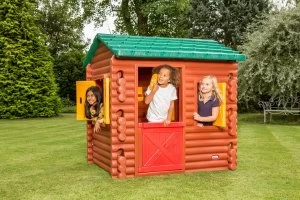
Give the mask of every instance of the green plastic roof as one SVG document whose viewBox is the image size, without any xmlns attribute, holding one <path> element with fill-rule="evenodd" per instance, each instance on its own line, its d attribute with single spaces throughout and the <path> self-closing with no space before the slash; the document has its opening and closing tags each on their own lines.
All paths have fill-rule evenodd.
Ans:
<svg viewBox="0 0 300 200">
<path fill-rule="evenodd" d="M 145 58 L 170 59 L 177 59 L 200 60 L 215 60 L 244 61 L 246 58 L 246 56 L 213 40 L 178 38 L 154 37 L 136 36 L 124 35 L 102 34 L 98 33 L 95 37 L 91 46 L 83 62 L 83 66 L 86 67 L 86 65 L 90 63 L 94 55 L 100 44 L 105 45 L 116 57 L 123 58 Z"/>
</svg>

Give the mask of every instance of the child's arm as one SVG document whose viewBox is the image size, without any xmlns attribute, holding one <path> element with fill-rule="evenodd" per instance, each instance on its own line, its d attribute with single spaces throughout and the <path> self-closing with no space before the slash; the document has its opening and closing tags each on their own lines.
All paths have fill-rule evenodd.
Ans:
<svg viewBox="0 0 300 200">
<path fill-rule="evenodd" d="M 154 95 L 158 89 L 159 87 L 156 83 L 153 87 L 153 88 L 150 93 L 149 95 L 146 95 L 145 100 L 145 104 L 149 105 L 148 104 L 152 101 Z"/>
<path fill-rule="evenodd" d="M 100 133 L 101 131 L 101 126 L 104 127 L 105 127 L 105 125 L 104 118 L 98 118 L 95 123 L 94 128 L 94 132 L 96 133 Z"/>
<path fill-rule="evenodd" d="M 168 114 L 167 118 L 164 122 L 164 125 L 167 125 L 171 123 L 172 116 L 174 108 L 174 101 L 173 99 L 170 103 L 170 106 L 168 110 Z"/>
<path fill-rule="evenodd" d="M 210 116 L 204 117 L 200 116 L 197 112 L 194 112 L 194 118 L 196 121 L 207 122 L 212 122 L 216 120 L 218 116 L 219 111 L 219 107 L 212 107 L 212 115 Z"/>
<path fill-rule="evenodd" d="M 96 133 L 100 133 L 101 131 L 101 126 L 104 127 L 105 127 L 104 114 L 104 108 L 102 103 L 100 106 L 100 111 L 98 116 L 95 120 L 94 132 Z"/>
</svg>

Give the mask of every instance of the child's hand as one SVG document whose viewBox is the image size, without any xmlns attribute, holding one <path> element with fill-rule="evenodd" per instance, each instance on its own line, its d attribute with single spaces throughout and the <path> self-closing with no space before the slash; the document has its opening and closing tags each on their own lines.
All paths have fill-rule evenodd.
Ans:
<svg viewBox="0 0 300 200">
<path fill-rule="evenodd" d="M 197 123 L 198 128 L 199 127 L 203 127 L 204 125 L 201 123 Z"/>
<path fill-rule="evenodd" d="M 171 122 L 171 120 L 165 119 L 167 120 L 163 120 L 165 121 L 163 122 L 165 126 L 169 125 Z"/>
<path fill-rule="evenodd" d="M 196 112 L 193 113 L 194 119 L 194 120 L 199 121 L 200 121 L 200 115 Z"/>
<path fill-rule="evenodd" d="M 152 91 L 155 92 L 159 89 L 159 85 L 157 84 L 153 84 Z"/>
<path fill-rule="evenodd" d="M 100 123 L 101 125 L 100 121 L 97 120 L 94 127 L 94 133 L 100 133 L 101 132 L 101 128 Z"/>
</svg>

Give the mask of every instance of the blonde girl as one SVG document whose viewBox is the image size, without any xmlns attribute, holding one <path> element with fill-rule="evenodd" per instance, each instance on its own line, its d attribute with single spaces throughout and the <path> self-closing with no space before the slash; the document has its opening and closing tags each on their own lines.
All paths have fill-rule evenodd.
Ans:
<svg viewBox="0 0 300 200">
<path fill-rule="evenodd" d="M 198 108 L 198 112 L 194 112 L 194 120 L 199 121 L 198 126 L 202 127 L 203 126 L 208 126 L 212 125 L 215 120 L 217 119 L 219 111 L 219 107 L 222 101 L 218 87 L 218 83 L 216 77 L 212 75 L 207 75 L 209 76 L 204 76 L 199 83 L 199 91 Z"/>
</svg>

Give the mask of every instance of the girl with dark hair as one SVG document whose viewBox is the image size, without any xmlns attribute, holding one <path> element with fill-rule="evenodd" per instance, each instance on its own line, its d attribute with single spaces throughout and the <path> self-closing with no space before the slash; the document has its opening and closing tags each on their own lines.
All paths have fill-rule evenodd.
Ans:
<svg viewBox="0 0 300 200">
<path fill-rule="evenodd" d="M 85 114 L 87 118 L 92 120 L 92 124 L 94 125 L 94 132 L 96 133 L 100 133 L 101 129 L 101 126 L 105 126 L 104 119 L 104 110 L 102 100 L 102 96 L 101 92 L 99 88 L 95 86 L 92 86 L 87 89 L 86 93 L 85 110 Z"/>
</svg>

